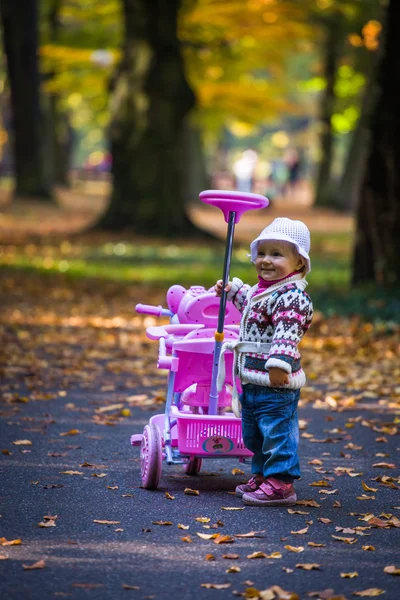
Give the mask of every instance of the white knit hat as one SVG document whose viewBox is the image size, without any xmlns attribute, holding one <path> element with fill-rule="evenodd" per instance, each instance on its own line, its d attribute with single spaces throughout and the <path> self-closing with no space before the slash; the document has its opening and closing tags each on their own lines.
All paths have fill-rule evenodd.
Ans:
<svg viewBox="0 0 400 600">
<path fill-rule="evenodd" d="M 284 218 L 277 218 L 261 232 L 261 234 L 250 244 L 251 260 L 254 263 L 256 259 L 258 250 L 258 242 L 267 240 L 282 241 L 286 241 L 294 244 L 299 254 L 306 259 L 306 274 L 311 270 L 311 265 L 309 256 L 310 246 L 310 232 L 306 225 L 301 221 Z"/>
</svg>

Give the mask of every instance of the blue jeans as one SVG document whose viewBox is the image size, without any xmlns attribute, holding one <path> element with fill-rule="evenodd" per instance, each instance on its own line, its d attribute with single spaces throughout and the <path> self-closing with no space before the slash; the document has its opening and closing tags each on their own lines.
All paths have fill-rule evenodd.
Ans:
<svg viewBox="0 0 400 600">
<path fill-rule="evenodd" d="M 298 456 L 299 434 L 298 416 L 297 409 L 300 393 L 300 389 L 273 388 L 248 384 L 243 384 L 240 399 L 242 406 L 242 422 L 243 440 L 246 447 L 253 452 L 252 469 L 252 474 L 261 474 L 265 477 L 273 476 L 284 480 L 291 481 L 300 477 L 300 469 Z"/>
</svg>

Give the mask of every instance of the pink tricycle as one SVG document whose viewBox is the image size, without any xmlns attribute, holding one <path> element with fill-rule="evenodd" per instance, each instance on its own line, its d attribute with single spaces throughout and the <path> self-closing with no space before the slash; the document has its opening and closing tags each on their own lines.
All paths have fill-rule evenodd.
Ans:
<svg viewBox="0 0 400 600">
<path fill-rule="evenodd" d="M 141 474 L 143 488 L 156 489 L 160 481 L 163 459 L 168 464 L 183 464 L 185 471 L 188 475 L 195 475 L 200 471 L 203 458 L 237 458 L 242 462 L 252 454 L 243 444 L 241 421 L 230 412 L 233 385 L 240 389 L 239 381 L 233 381 L 233 352 L 225 352 L 226 379 L 221 391 L 217 390 L 218 365 L 224 340 L 238 340 L 240 314 L 231 302 L 227 302 L 227 295 L 224 290 L 220 298 L 216 297 L 214 289 L 207 290 L 201 286 L 193 286 L 187 289 L 179 285 L 174 285 L 167 290 L 166 300 L 168 308 L 141 304 L 135 306 L 138 313 L 170 318 L 170 324 L 149 327 L 145 330 L 148 338 L 159 341 L 158 368 L 169 370 L 164 414 L 153 415 L 141 434 L 131 435 L 131 446 L 140 446 Z M 202 201 L 220 208 L 228 225 L 223 274 L 224 287 L 228 283 L 235 225 L 246 210 L 265 208 L 269 202 L 266 197 L 255 194 L 230 191 L 208 190 L 199 194 Z"/>
</svg>

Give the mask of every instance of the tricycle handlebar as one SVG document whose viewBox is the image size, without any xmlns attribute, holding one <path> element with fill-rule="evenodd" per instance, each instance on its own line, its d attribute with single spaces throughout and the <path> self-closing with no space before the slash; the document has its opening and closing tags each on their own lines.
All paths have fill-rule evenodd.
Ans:
<svg viewBox="0 0 400 600">
<path fill-rule="evenodd" d="M 138 303 L 135 308 L 136 312 L 140 314 L 145 314 L 159 317 L 161 316 L 172 317 L 174 313 L 168 309 L 164 309 L 161 305 L 157 306 Z"/>
</svg>

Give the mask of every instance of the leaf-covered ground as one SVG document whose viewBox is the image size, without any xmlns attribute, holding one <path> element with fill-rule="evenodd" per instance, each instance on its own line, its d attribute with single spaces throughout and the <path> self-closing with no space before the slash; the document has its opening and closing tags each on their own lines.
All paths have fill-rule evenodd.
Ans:
<svg viewBox="0 0 400 600">
<path fill-rule="evenodd" d="M 312 327 L 302 343 L 302 355 L 308 379 L 300 407 L 302 477 L 297 485 L 298 505 L 289 509 L 245 508 L 231 490 L 249 475 L 249 467 L 232 460 L 208 460 L 198 478 L 185 476 L 181 467 L 164 467 L 159 491 L 151 492 L 140 488 L 139 451 L 128 446 L 131 433 L 140 433 L 154 411 L 162 412 L 165 395 L 165 372 L 156 370 L 157 343 L 146 339 L 145 328 L 156 321 L 135 314 L 136 302 L 165 304 L 165 288 L 159 281 L 134 284 L 33 268 L 26 270 L 8 263 L 1 270 L 0 353 L 0 429 L 1 449 L 0 567 L 4 598 L 96 597 L 179 598 L 237 597 L 267 599 L 384 597 L 388 600 L 398 599 L 400 502 L 399 455 L 400 392 L 399 325 L 395 319 L 366 319 L 359 316 L 328 316 L 318 309 Z M 54 248 L 54 240 L 28 239 L 22 234 L 18 243 L 26 255 L 31 247 Z M 2 245 L 9 253 L 12 240 Z"/>
</svg>

